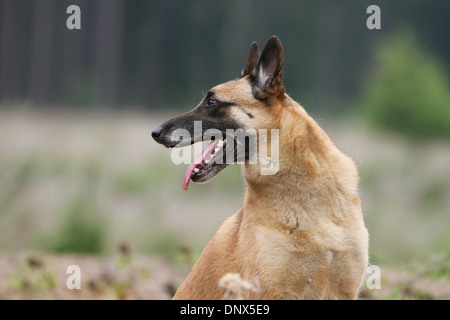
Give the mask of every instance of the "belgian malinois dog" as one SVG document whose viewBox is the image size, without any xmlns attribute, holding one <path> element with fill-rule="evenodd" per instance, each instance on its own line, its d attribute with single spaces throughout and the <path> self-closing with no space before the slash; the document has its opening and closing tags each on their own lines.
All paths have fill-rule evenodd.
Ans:
<svg viewBox="0 0 450 320">
<path fill-rule="evenodd" d="M 282 46 L 278 38 L 274 36 L 269 39 L 261 54 L 255 41 L 251 46 L 246 65 L 240 78 L 223 83 L 210 89 L 198 106 L 186 113 L 167 121 L 152 132 L 153 139 L 169 148 L 186 146 L 202 140 L 206 131 L 213 128 L 218 132 L 211 143 L 187 169 L 182 186 L 187 189 L 189 181 L 208 182 L 229 164 L 225 159 L 226 153 L 235 152 L 233 160 L 242 162 L 242 173 L 247 184 L 242 208 L 238 212 L 226 219 L 205 248 L 192 270 L 175 294 L 174 299 L 221 299 L 225 294 L 218 284 L 220 279 L 227 273 L 238 273 L 242 279 L 259 279 L 259 290 L 249 290 L 244 299 L 356 299 L 363 279 L 368 261 L 368 233 L 363 220 L 358 192 L 359 178 L 357 168 L 353 160 L 338 149 L 326 134 L 301 106 L 286 94 L 282 81 L 284 57 Z M 260 140 L 260 129 L 278 130 L 279 136 L 276 148 L 272 148 L 275 140 L 268 138 L 265 143 L 271 144 L 272 155 L 278 155 L 272 164 L 277 168 L 275 174 L 261 174 L 261 169 L 267 165 L 267 161 L 249 162 L 253 150 L 246 145 L 240 156 L 236 148 L 247 141 L 235 141 L 226 134 L 228 129 L 254 130 L 256 138 Z M 183 129 L 191 134 L 191 139 L 181 139 L 173 133 L 178 129 Z M 195 121 L 201 121 L 202 131 L 194 135 Z"/>
</svg>

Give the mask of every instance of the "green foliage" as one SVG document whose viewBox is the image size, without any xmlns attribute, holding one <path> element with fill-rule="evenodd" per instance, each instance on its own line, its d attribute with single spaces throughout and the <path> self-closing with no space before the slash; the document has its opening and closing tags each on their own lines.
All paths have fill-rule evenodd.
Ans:
<svg viewBox="0 0 450 320">
<path fill-rule="evenodd" d="M 425 185 L 421 195 L 420 196 L 420 202 L 423 208 L 424 213 L 428 213 L 437 210 L 445 205 L 445 201 L 447 196 L 448 188 L 445 181 L 437 179 L 430 183 Z"/>
<path fill-rule="evenodd" d="M 431 295 L 426 292 L 420 290 L 416 290 L 409 284 L 403 284 L 403 283 L 396 286 L 391 290 L 386 298 L 388 300 L 432 300 L 433 298 Z"/>
<path fill-rule="evenodd" d="M 368 83 L 360 103 L 365 117 L 378 126 L 398 131 L 414 137 L 450 137 L 450 86 L 443 68 L 435 58 L 418 44 L 412 34 L 407 32 L 402 32 L 388 38 L 380 44 L 376 51 L 376 56 L 378 64 L 373 78 Z"/>
<path fill-rule="evenodd" d="M 450 281 L 450 254 L 446 251 L 442 251 L 433 254 L 429 259 L 429 260 L 419 265 L 414 271 L 422 275 L 425 275 L 432 278 L 432 279 L 436 279 L 443 278 Z"/>
<path fill-rule="evenodd" d="M 82 73 L 78 73 L 74 78 L 71 83 L 68 87 L 67 102 L 68 105 L 82 107 L 89 107 L 93 105 L 95 98 L 95 91 L 96 89 L 94 80 L 92 75 L 87 72 Z"/>
<path fill-rule="evenodd" d="M 123 194 L 138 194 L 144 191 L 150 190 L 152 191 L 160 185 L 163 180 L 173 176 L 174 180 L 176 177 L 173 165 L 169 160 L 164 159 L 160 160 L 158 160 L 141 168 L 131 170 L 124 172 L 118 173 L 114 181 L 113 185 L 117 192 Z"/>
<path fill-rule="evenodd" d="M 51 290 L 55 290 L 57 281 L 56 276 L 54 272 L 48 270 L 45 266 L 42 261 L 36 258 L 29 258 L 23 263 L 22 263 L 15 273 L 10 276 L 9 280 L 11 288 L 15 291 L 26 291 L 30 293 L 33 293 Z"/>
<path fill-rule="evenodd" d="M 175 257 L 179 254 L 178 248 L 182 242 L 180 236 L 174 232 L 170 230 L 161 227 L 151 231 L 148 236 L 147 243 L 147 251 L 153 253 L 161 255 L 171 259 Z"/>
<path fill-rule="evenodd" d="M 52 239 L 49 249 L 61 253 L 89 253 L 93 254 L 100 253 L 104 250 L 105 238 L 105 225 L 98 220 L 98 214 L 94 213 L 92 208 L 88 205 L 89 202 L 76 199 L 68 207 L 61 228 Z"/>
</svg>

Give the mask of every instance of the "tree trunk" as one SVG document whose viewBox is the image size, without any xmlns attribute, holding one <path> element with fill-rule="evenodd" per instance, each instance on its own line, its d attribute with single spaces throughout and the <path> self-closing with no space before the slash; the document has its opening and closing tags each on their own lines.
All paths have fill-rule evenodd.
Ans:
<svg viewBox="0 0 450 320">
<path fill-rule="evenodd" d="M 96 103 L 100 105 L 109 106 L 113 106 L 117 104 L 119 99 L 121 68 L 121 50 L 123 19 L 123 0 L 97 0 L 98 4 L 97 9 L 97 15 L 95 39 L 95 54 L 94 63 L 96 82 Z"/>
<path fill-rule="evenodd" d="M 55 28 L 54 24 L 55 12 L 55 2 L 52 0 L 42 0 L 33 2 L 32 39 L 30 55 L 30 78 L 29 97 L 32 104 L 40 104 L 47 101 L 50 90 L 50 79 L 52 66 L 54 34 Z"/>
</svg>

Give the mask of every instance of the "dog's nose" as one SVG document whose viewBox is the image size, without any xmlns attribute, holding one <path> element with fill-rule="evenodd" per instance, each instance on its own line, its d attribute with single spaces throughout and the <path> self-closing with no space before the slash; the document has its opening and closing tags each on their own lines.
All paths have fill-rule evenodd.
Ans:
<svg viewBox="0 0 450 320">
<path fill-rule="evenodd" d="M 160 136 L 162 131 L 162 127 L 158 127 L 152 131 L 152 136 L 156 141 Z"/>
</svg>

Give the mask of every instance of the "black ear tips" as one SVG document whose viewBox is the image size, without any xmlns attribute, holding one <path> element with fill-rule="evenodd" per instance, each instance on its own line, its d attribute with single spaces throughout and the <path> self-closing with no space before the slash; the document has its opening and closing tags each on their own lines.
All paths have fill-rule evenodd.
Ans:
<svg viewBox="0 0 450 320">
<path fill-rule="evenodd" d="M 258 45 L 256 41 L 255 41 L 251 44 L 249 52 L 248 59 L 249 60 L 253 59 L 254 61 L 256 58 L 256 63 L 260 56 L 260 53 Z"/>
<path fill-rule="evenodd" d="M 280 39 L 276 36 L 274 35 L 268 40 L 264 49 L 263 52 L 267 49 L 265 48 L 269 49 L 266 51 L 279 52 L 282 57 L 283 53 L 283 50 Z"/>
<path fill-rule="evenodd" d="M 259 51 L 259 49 L 258 45 L 256 41 L 254 41 L 251 43 L 250 50 L 252 52 Z"/>
<path fill-rule="evenodd" d="M 252 72 L 252 79 L 253 93 L 256 98 L 264 98 L 270 95 L 277 95 L 285 91 L 282 83 L 282 79 L 284 60 L 284 54 L 281 42 L 277 36 L 271 36 L 267 42 L 260 56 L 255 68 Z"/>
<path fill-rule="evenodd" d="M 272 81 L 275 77 L 276 78 L 283 68 L 284 60 L 283 48 L 282 48 L 280 40 L 277 36 L 272 36 L 267 42 L 262 52 L 258 63 L 258 67 L 264 70 L 265 75 L 268 76 L 268 80 Z"/>
<path fill-rule="evenodd" d="M 255 41 L 251 44 L 247 59 L 246 67 L 242 73 L 242 77 L 246 76 L 251 73 L 256 66 L 257 63 L 260 57 L 260 53 L 259 48 L 256 41 Z"/>
<path fill-rule="evenodd" d="M 281 46 L 281 42 L 279 38 L 275 35 L 274 35 L 270 37 L 267 43 L 268 44 L 273 42 Z"/>
</svg>

